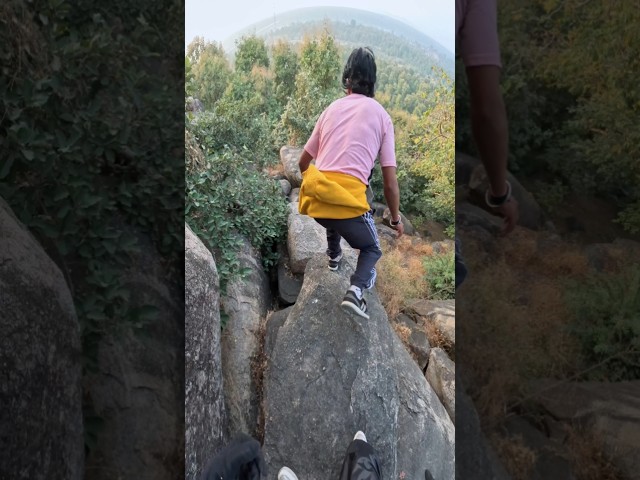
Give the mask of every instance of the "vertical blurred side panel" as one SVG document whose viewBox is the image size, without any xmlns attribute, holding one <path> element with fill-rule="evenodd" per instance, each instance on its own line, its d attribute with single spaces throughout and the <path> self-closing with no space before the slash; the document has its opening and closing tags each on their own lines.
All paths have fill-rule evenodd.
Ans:
<svg viewBox="0 0 640 480">
<path fill-rule="evenodd" d="M 638 401 L 640 344 L 640 253 L 638 131 L 634 126 L 640 112 L 640 94 L 634 78 L 638 68 L 640 13 L 629 4 L 613 10 L 607 2 L 498 1 L 457 1 L 456 138 L 456 228 L 466 275 L 457 292 L 458 421 L 457 475 L 461 478 L 635 478 L 638 469 L 640 405 Z M 498 32 L 499 77 L 481 74 L 492 62 L 482 56 L 482 43 L 470 45 L 469 40 L 479 29 L 492 27 Z M 518 216 L 513 229 L 505 234 L 510 212 L 498 190 L 506 183 Z"/>
</svg>

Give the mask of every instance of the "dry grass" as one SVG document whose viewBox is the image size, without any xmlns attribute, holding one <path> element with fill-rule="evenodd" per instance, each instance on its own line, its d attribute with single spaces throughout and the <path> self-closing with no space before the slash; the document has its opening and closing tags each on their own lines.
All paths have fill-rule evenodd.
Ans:
<svg viewBox="0 0 640 480">
<path fill-rule="evenodd" d="M 269 319 L 274 312 L 270 311 L 265 317 L 261 319 L 258 329 L 255 333 L 257 342 L 257 354 L 251 360 L 251 367 L 252 379 L 256 388 L 257 400 L 259 406 L 258 413 L 258 424 L 256 430 L 256 434 L 258 441 L 262 444 L 264 440 L 264 429 L 265 425 L 264 410 L 264 378 L 267 367 L 268 361 L 265 349 L 265 345 L 266 329 Z"/>
<path fill-rule="evenodd" d="M 507 470 L 514 480 L 529 480 L 536 461 L 536 457 L 535 453 L 525 445 L 521 436 L 516 435 L 507 437 L 495 436 L 491 439 L 497 453 Z"/>
<path fill-rule="evenodd" d="M 279 175 L 284 175 L 284 165 L 280 162 L 277 163 L 272 165 L 270 165 L 266 166 L 264 170 L 268 177 L 275 177 Z"/>
<path fill-rule="evenodd" d="M 392 327 L 403 344 L 408 353 L 409 353 L 416 363 L 418 363 L 418 358 L 411 347 L 410 339 L 411 333 L 411 329 L 405 325 L 396 322 L 392 322 Z"/>
<path fill-rule="evenodd" d="M 453 351 L 453 346 L 448 338 L 442 334 L 442 332 L 438 329 L 434 323 L 425 320 L 423 326 L 423 330 L 425 333 L 429 342 L 429 345 L 434 348 L 437 347 L 442 349 L 446 351 L 449 355 L 451 359 L 455 361 L 455 355 Z"/>
<path fill-rule="evenodd" d="M 464 350 L 458 352 L 458 365 L 471 379 L 470 391 L 484 427 L 490 434 L 491 442 L 509 471 L 515 479 L 528 478 L 536 457 L 518 440 L 505 435 L 495 428 L 512 412 L 513 407 L 524 399 L 528 383 L 535 378 L 568 378 L 580 371 L 582 363 L 579 344 L 568 328 L 574 320 L 565 302 L 564 293 L 568 280 L 580 279 L 589 274 L 587 257 L 573 245 L 542 238 L 544 234 L 517 229 L 512 236 L 497 239 L 490 253 L 477 239 L 463 237 L 464 254 L 470 271 L 468 280 L 457 292 L 457 326 L 464 340 Z M 583 430 L 571 429 L 568 434 L 567 455 L 578 480 L 617 480 L 621 478 L 612 461 L 603 454 L 602 447 L 594 436 Z"/>
<path fill-rule="evenodd" d="M 566 330 L 571 318 L 563 299 L 564 282 L 568 278 L 583 274 L 586 267 L 585 259 L 579 255 L 561 247 L 545 250 L 543 256 L 536 245 L 535 234 L 515 230 L 513 238 L 498 239 L 499 254 L 489 260 L 484 254 L 473 255 L 483 249 L 470 238 L 463 246 L 470 271 L 469 281 L 459 289 L 457 307 L 457 326 L 465 340 L 463 356 L 457 356 L 462 369 L 469 372 L 476 387 L 473 395 L 480 414 L 484 421 L 499 422 L 509 410 L 509 405 L 520 399 L 529 379 L 545 377 L 565 378 L 579 369 L 579 349 L 577 343 Z"/>
<path fill-rule="evenodd" d="M 395 319 L 410 300 L 428 298 L 428 285 L 425 278 L 425 272 L 423 264 L 423 258 L 434 253 L 431 245 L 419 239 L 404 236 L 397 240 L 394 246 L 383 240 L 381 247 L 384 254 L 377 265 L 378 273 L 377 288 L 380 298 L 389 318 Z"/>
<path fill-rule="evenodd" d="M 623 480 L 623 476 L 619 471 L 614 462 L 604 452 L 603 447 L 597 436 L 593 433 L 582 427 L 576 427 L 566 426 L 568 459 L 576 476 L 576 480 Z"/>
</svg>

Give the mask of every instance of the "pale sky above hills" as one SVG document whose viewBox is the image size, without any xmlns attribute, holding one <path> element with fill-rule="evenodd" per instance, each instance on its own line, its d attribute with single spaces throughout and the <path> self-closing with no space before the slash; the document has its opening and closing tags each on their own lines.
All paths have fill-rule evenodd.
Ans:
<svg viewBox="0 0 640 480">
<path fill-rule="evenodd" d="M 185 45 L 190 43 L 195 36 L 199 35 L 210 41 L 222 41 L 243 28 L 254 23 L 272 17 L 276 14 L 304 7 L 333 6 L 354 8 L 386 15 L 401 21 L 421 31 L 440 43 L 452 52 L 455 48 L 454 30 L 455 16 L 454 2 L 450 0 L 350 0 L 344 1 L 314 0 L 225 0 L 221 2 L 213 0 L 186 0 L 185 9 Z"/>
</svg>

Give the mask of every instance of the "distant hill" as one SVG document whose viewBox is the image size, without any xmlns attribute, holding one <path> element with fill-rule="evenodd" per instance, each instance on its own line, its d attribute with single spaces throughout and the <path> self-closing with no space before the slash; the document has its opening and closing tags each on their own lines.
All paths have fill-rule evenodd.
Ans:
<svg viewBox="0 0 640 480">
<path fill-rule="evenodd" d="M 254 34 L 263 38 L 270 44 L 281 38 L 293 43 L 301 41 L 305 35 L 320 30 L 325 26 L 330 29 L 336 41 L 347 50 L 357 45 L 366 45 L 371 47 L 377 55 L 390 58 L 402 63 L 424 76 L 428 76 L 432 66 L 438 66 L 453 76 L 455 62 L 454 54 L 439 43 L 424 33 L 402 22 L 387 16 L 357 9 L 341 7 L 313 7 L 289 11 L 250 25 L 223 41 L 224 50 L 233 58 L 236 47 L 236 41 L 243 37 Z"/>
</svg>

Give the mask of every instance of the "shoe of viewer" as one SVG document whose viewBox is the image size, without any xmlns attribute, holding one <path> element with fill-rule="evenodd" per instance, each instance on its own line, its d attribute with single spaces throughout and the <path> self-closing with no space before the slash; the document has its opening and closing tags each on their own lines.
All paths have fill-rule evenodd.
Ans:
<svg viewBox="0 0 640 480">
<path fill-rule="evenodd" d="M 337 257 L 329 259 L 329 269 L 333 271 L 336 271 L 343 256 L 341 252 Z"/>
<path fill-rule="evenodd" d="M 278 473 L 277 479 L 280 480 L 298 480 L 298 478 L 294 472 L 292 470 L 285 466 L 286 467 L 282 467 Z"/>
<path fill-rule="evenodd" d="M 359 299 L 354 291 L 348 290 L 345 295 L 341 304 L 342 309 L 347 312 L 352 312 L 365 319 L 369 319 L 369 316 L 367 312 L 367 306 L 366 302 L 363 298 Z"/>
<path fill-rule="evenodd" d="M 361 440 L 365 442 L 367 442 L 367 440 L 365 434 L 361 431 L 359 431 L 355 434 L 354 439 L 355 440 Z"/>
</svg>

